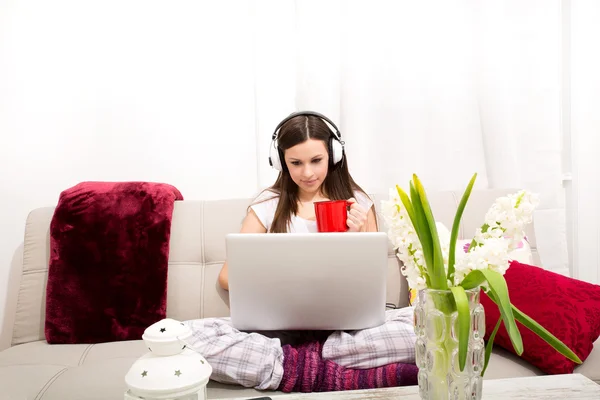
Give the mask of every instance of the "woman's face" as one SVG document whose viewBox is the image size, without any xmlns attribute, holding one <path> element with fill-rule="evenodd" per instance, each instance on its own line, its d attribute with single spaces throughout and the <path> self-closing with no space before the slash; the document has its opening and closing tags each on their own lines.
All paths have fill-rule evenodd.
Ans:
<svg viewBox="0 0 600 400">
<path fill-rule="evenodd" d="M 285 150 L 284 155 L 285 161 L 292 179 L 303 192 L 313 194 L 318 192 L 327 175 L 328 169 L 328 153 L 324 141 L 313 139 L 309 139 L 304 142 Z"/>
</svg>

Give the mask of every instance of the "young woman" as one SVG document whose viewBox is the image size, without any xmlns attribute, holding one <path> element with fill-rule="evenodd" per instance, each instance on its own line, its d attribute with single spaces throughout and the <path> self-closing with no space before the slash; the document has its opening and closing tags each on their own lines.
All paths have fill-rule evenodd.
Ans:
<svg viewBox="0 0 600 400">
<path fill-rule="evenodd" d="M 347 200 L 351 203 L 347 222 L 348 232 L 374 232 L 378 231 L 373 203 L 367 194 L 355 182 L 349 172 L 348 163 L 339 132 L 333 123 L 323 115 L 313 112 L 299 112 L 289 116 L 278 125 L 273 136 L 274 144 L 270 159 L 272 165 L 281 172 L 272 186 L 261 193 L 250 207 L 241 227 L 241 233 L 250 233 L 317 232 L 314 206 L 315 202 L 329 200 Z M 223 289 L 228 290 L 227 262 L 219 274 L 219 284 Z M 325 121 L 332 125 L 335 131 L 331 131 Z"/>
<path fill-rule="evenodd" d="M 348 232 L 378 231 L 372 199 L 354 182 L 350 175 L 341 137 L 334 124 L 321 114 L 310 112 L 294 113 L 282 121 L 275 130 L 270 162 L 280 173 L 275 183 L 260 194 L 249 208 L 241 229 L 241 233 L 317 232 L 313 202 L 325 200 L 349 200 L 351 204 L 347 220 Z M 202 354 L 213 368 L 211 379 L 223 383 L 235 384 L 263 390 L 277 390 L 285 379 L 283 344 L 295 345 L 309 340 L 312 334 L 289 332 L 241 332 L 233 327 L 229 317 L 219 318 L 208 318 L 186 321 L 194 333 L 188 346 Z M 386 310 L 386 322 L 379 327 L 349 332 L 312 332 L 313 340 L 324 340 L 321 352 L 323 358 L 347 368 L 365 369 L 379 367 L 393 363 L 415 363 L 415 339 L 412 308 Z M 219 285 L 228 291 L 227 263 L 219 274 Z M 325 121 L 333 127 L 334 131 L 330 130 Z"/>
</svg>

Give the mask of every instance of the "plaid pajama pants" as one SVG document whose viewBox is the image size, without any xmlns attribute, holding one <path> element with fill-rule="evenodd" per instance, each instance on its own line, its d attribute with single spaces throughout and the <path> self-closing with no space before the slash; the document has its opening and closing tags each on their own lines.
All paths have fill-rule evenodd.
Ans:
<svg viewBox="0 0 600 400">
<path fill-rule="evenodd" d="M 283 344 L 292 344 L 298 339 L 307 340 L 307 333 L 287 331 L 275 332 L 242 332 L 232 327 L 230 318 L 205 318 L 185 322 L 193 330 L 193 335 L 188 344 L 204 356 L 214 370 L 210 378 L 218 382 L 241 385 L 262 390 L 276 390 L 283 378 Z M 415 343 L 416 339 L 413 322 L 413 306 L 399 309 L 387 310 L 385 323 L 378 327 L 353 331 L 314 332 L 308 333 L 316 339 L 325 338 L 321 357 L 348 368 L 365 369 L 377 367 L 393 363 L 415 363 Z"/>
</svg>

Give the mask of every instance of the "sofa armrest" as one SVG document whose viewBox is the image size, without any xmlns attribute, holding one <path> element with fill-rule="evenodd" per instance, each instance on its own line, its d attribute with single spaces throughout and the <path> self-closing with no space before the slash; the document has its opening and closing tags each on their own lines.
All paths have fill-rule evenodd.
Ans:
<svg viewBox="0 0 600 400">
<path fill-rule="evenodd" d="M 23 243 L 15 251 L 9 269 L 4 316 L 0 326 L 0 351 L 7 349 L 12 345 L 13 330 L 15 321 L 19 290 L 22 273 L 23 263 Z"/>
</svg>

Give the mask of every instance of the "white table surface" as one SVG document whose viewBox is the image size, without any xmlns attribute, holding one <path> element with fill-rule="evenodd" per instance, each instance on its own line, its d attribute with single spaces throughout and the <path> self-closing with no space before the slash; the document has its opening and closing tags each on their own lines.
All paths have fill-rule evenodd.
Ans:
<svg viewBox="0 0 600 400">
<path fill-rule="evenodd" d="M 589 399 L 600 400 L 600 385 L 580 374 L 567 374 L 565 375 L 554 375 L 488 380 L 484 380 L 482 400 L 540 400 L 561 399 L 584 400 Z M 370 399 L 387 400 L 385 399 L 420 400 L 418 393 L 418 386 L 401 387 L 361 390 L 314 393 L 293 393 L 281 395 L 264 395 L 276 400 L 320 400 L 325 399 L 348 400 Z M 259 397 L 241 397 L 229 400 L 247 400 Z"/>
</svg>

